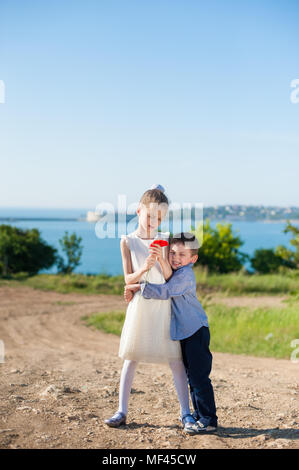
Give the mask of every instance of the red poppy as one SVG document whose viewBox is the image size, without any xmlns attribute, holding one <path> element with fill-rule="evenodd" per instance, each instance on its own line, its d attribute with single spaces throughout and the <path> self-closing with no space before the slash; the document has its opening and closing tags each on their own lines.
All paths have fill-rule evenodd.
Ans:
<svg viewBox="0 0 299 470">
<path fill-rule="evenodd" d="M 155 245 L 159 245 L 161 247 L 167 246 L 168 244 L 169 243 L 165 240 L 159 239 L 154 241 L 150 244 L 150 248 L 151 247 Z"/>
</svg>

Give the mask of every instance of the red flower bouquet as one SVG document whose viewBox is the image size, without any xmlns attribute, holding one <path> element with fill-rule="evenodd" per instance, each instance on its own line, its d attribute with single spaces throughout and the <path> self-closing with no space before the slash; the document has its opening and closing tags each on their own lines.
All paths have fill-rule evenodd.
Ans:
<svg viewBox="0 0 299 470">
<path fill-rule="evenodd" d="M 166 240 L 158 239 L 159 240 L 155 240 L 150 244 L 150 248 L 151 247 L 155 245 L 159 245 L 161 247 L 168 246 L 168 242 Z"/>
</svg>

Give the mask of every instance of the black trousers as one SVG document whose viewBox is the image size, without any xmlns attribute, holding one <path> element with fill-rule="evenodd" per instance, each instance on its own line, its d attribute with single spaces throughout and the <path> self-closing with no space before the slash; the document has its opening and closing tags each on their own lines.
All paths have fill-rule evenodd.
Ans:
<svg viewBox="0 0 299 470">
<path fill-rule="evenodd" d="M 213 387 L 209 377 L 212 366 L 212 355 L 209 348 L 210 340 L 210 333 L 209 328 L 203 326 L 191 336 L 180 341 L 181 345 L 183 360 L 185 366 L 189 384 L 191 397 L 194 409 L 195 418 L 200 420 L 204 424 L 213 426 L 217 426 L 217 419 Z"/>
</svg>

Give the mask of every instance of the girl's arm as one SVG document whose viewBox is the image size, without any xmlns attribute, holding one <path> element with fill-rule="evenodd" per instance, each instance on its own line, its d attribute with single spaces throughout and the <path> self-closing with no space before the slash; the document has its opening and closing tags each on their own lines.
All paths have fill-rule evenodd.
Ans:
<svg viewBox="0 0 299 470">
<path fill-rule="evenodd" d="M 132 265 L 131 256 L 130 250 L 126 242 L 125 238 L 122 238 L 120 244 L 121 253 L 122 257 L 123 269 L 125 281 L 126 284 L 133 284 L 138 282 L 144 273 L 148 271 L 155 263 L 155 258 L 152 254 L 146 258 L 144 265 L 140 269 L 133 273 Z"/>
</svg>

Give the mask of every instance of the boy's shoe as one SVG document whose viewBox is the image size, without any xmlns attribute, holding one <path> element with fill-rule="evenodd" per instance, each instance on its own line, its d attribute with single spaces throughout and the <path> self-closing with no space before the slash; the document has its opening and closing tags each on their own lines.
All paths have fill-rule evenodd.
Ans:
<svg viewBox="0 0 299 470">
<path fill-rule="evenodd" d="M 105 420 L 104 422 L 110 427 L 118 427 L 126 424 L 126 416 L 124 413 L 120 412 L 116 412 L 111 418 Z"/>
<path fill-rule="evenodd" d="M 217 425 L 215 426 L 210 425 L 203 417 L 202 419 L 197 421 L 196 424 L 197 424 L 197 428 L 198 434 L 205 433 L 215 433 L 217 430 Z"/>
<path fill-rule="evenodd" d="M 192 415 L 191 414 L 187 414 L 181 417 L 180 416 L 180 420 L 183 425 L 183 431 L 189 434 L 195 434 L 199 431 L 197 431 L 198 426 L 196 421 Z"/>
</svg>

